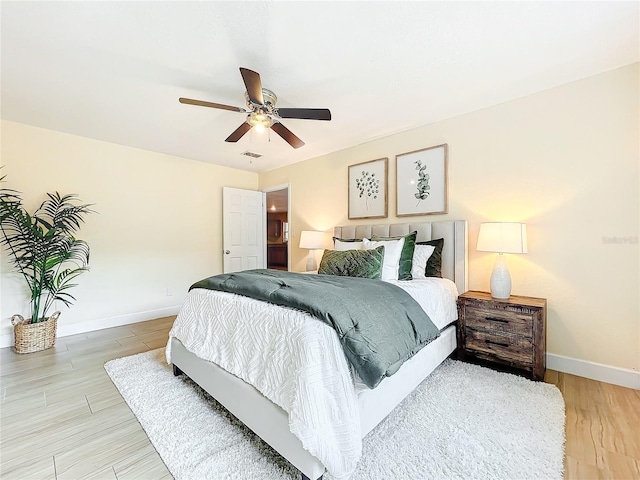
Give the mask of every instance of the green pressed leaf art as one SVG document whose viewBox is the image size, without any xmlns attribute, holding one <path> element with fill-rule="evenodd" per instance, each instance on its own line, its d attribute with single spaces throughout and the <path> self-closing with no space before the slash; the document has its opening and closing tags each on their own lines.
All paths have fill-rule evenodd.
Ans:
<svg viewBox="0 0 640 480">
<path fill-rule="evenodd" d="M 349 219 L 387 217 L 387 172 L 388 158 L 381 158 L 374 160 L 360 163 L 349 166 L 348 171 L 348 189 Z"/>
<path fill-rule="evenodd" d="M 355 179 L 356 187 L 359 192 L 359 198 L 364 199 L 366 208 L 368 211 L 374 200 L 378 198 L 380 186 L 380 179 L 376 178 L 376 174 L 363 170 L 360 177 Z"/>
<path fill-rule="evenodd" d="M 447 145 L 444 144 L 396 155 L 397 216 L 422 215 L 441 213 L 446 213 L 447 207 Z"/>
<path fill-rule="evenodd" d="M 416 185 L 417 191 L 414 195 L 418 200 L 416 207 L 420 204 L 420 201 L 427 199 L 430 194 L 430 187 L 429 183 L 430 175 L 426 173 L 426 165 L 422 164 L 421 160 L 417 160 L 414 162 L 416 166 L 415 168 L 418 173 L 419 180 Z"/>
</svg>

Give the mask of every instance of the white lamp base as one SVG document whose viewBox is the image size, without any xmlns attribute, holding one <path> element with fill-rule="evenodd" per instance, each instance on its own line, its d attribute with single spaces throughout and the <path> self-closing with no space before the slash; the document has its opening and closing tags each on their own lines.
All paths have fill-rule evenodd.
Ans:
<svg viewBox="0 0 640 480">
<path fill-rule="evenodd" d="M 507 299 L 510 297 L 511 287 L 511 278 L 509 273 L 505 256 L 502 254 L 498 254 L 490 280 L 491 294 L 492 297 L 498 299 Z"/>
<path fill-rule="evenodd" d="M 309 252 L 306 265 L 306 271 L 314 271 L 318 269 L 314 251 L 313 250 L 309 250 Z"/>
</svg>

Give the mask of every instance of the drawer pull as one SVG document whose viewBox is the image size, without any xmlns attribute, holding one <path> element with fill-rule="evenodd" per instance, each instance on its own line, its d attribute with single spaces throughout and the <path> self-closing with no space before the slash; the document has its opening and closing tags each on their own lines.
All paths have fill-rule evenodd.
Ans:
<svg viewBox="0 0 640 480">
<path fill-rule="evenodd" d="M 485 320 L 497 322 L 506 324 L 509 323 L 509 320 L 501 319 L 503 318 L 489 317 L 485 317 Z"/>
<path fill-rule="evenodd" d="M 484 340 L 487 342 L 485 343 L 496 345 L 507 348 L 509 347 L 509 344 L 498 342 L 493 341 L 489 340 Z"/>
</svg>

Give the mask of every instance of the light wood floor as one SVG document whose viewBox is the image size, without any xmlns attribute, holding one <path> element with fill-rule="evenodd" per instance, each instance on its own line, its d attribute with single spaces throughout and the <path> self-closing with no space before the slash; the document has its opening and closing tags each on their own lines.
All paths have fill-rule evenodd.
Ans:
<svg viewBox="0 0 640 480">
<path fill-rule="evenodd" d="M 112 359 L 165 346 L 174 316 L 146 322 L 58 339 L 54 349 L 25 355 L 17 355 L 10 348 L 0 349 L 0 387 L 1 391 L 0 422 L 0 475 L 1 479 L 105 479 L 114 480 L 168 479 L 172 478 L 140 426 L 103 369 L 104 363 Z M 558 385 L 564 396 L 567 411 L 565 479 L 640 479 L 640 392 L 549 370 L 545 381 Z"/>
</svg>

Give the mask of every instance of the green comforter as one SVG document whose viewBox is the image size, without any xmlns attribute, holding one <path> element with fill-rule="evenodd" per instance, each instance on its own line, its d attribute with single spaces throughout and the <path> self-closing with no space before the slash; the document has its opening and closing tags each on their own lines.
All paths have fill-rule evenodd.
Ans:
<svg viewBox="0 0 640 480">
<path fill-rule="evenodd" d="M 327 275 L 309 275 L 273 270 L 251 270 L 242 272 L 213 276 L 195 283 L 190 289 L 201 288 L 234 293 L 282 306 L 296 308 L 307 312 L 331 326 L 337 332 L 347 358 L 368 387 L 373 389 L 386 376 L 390 376 L 398 370 L 402 363 L 439 335 L 439 331 L 419 305 L 410 295 L 397 286 L 378 280 Z"/>
</svg>

